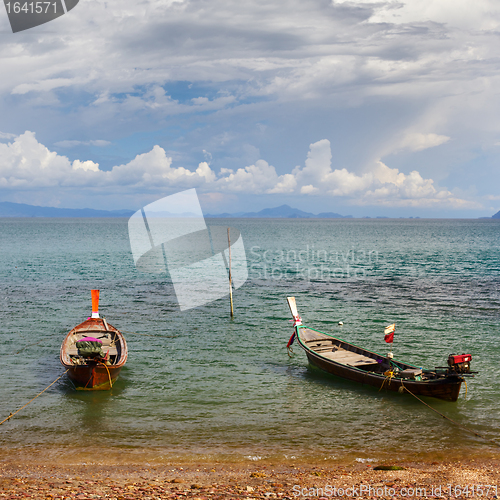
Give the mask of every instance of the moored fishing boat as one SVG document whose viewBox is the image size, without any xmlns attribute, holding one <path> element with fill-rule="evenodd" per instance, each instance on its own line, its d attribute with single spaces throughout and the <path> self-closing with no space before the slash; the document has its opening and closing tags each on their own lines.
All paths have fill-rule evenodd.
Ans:
<svg viewBox="0 0 500 500">
<path fill-rule="evenodd" d="M 289 347 L 296 338 L 304 350 L 310 363 L 324 371 L 341 378 L 387 390 L 399 392 L 408 392 L 413 395 L 420 396 L 427 396 L 450 401 L 457 401 L 464 377 L 473 376 L 470 370 L 471 354 L 449 355 L 447 367 L 437 367 L 433 370 L 427 370 L 393 359 L 391 354 L 384 356 L 349 343 L 303 325 L 297 309 L 295 297 L 287 297 L 288 302 L 294 321 L 294 332 L 289 341 Z"/>
<path fill-rule="evenodd" d="M 98 311 L 99 297 L 99 290 L 92 290 L 92 316 L 82 323 L 73 328 L 66 336 L 62 344 L 60 352 L 60 359 L 76 389 L 81 390 L 106 390 L 111 388 L 117 379 L 122 367 L 126 364 L 128 354 L 126 341 L 122 333 L 107 322 L 105 318 L 101 318 Z"/>
</svg>

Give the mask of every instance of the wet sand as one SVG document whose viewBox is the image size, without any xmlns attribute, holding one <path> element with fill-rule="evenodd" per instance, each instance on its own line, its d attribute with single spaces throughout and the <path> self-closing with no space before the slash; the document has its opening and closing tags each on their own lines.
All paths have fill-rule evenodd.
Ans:
<svg viewBox="0 0 500 500">
<path fill-rule="evenodd" d="M 500 487 L 500 459 L 472 459 L 467 461 L 453 462 L 422 462 L 398 461 L 397 465 L 404 470 L 375 470 L 375 465 L 357 462 L 332 465 L 260 463 L 256 464 L 222 464 L 198 463 L 152 466 L 130 464 L 126 465 L 65 465 L 0 463 L 0 499 L 32 498 L 37 499 L 98 499 L 119 500 L 183 498 L 212 499 L 246 498 L 250 499 L 361 498 L 369 499 L 411 498 L 498 498 Z"/>
</svg>

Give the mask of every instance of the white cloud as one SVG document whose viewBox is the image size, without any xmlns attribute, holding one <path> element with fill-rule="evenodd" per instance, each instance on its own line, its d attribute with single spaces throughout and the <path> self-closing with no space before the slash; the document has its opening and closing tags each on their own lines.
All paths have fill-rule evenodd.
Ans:
<svg viewBox="0 0 500 500">
<path fill-rule="evenodd" d="M 303 186 L 308 185 L 312 185 L 321 183 L 331 170 L 331 161 L 332 155 L 329 141 L 325 139 L 310 145 L 310 149 L 308 153 L 304 168 L 296 167 L 293 172 L 299 184 Z"/>
<path fill-rule="evenodd" d="M 396 149 L 407 149 L 413 152 L 419 151 L 438 146 L 445 143 L 450 140 L 450 137 L 444 135 L 440 135 L 433 133 L 423 134 L 425 133 L 407 133 L 402 139 L 396 147 Z"/>
<path fill-rule="evenodd" d="M 16 134 L 0 132 L 0 140 L 11 139 L 15 138 L 16 136 Z"/>
<path fill-rule="evenodd" d="M 104 191 L 112 193 L 162 192 L 197 187 L 201 192 L 220 193 L 271 194 L 295 193 L 306 196 L 336 197 L 355 205 L 470 208 L 479 208 L 478 204 L 456 197 L 449 190 L 436 188 L 432 179 L 426 179 L 416 170 L 405 174 L 378 161 L 361 174 L 342 169 L 332 169 L 331 163 L 332 155 L 330 142 L 325 139 L 312 144 L 303 167 L 297 166 L 289 173 L 278 175 L 274 167 L 262 159 L 251 165 L 236 170 L 222 169 L 217 174 L 207 162 L 201 162 L 194 171 L 181 167 L 172 167 L 172 158 L 166 155 L 165 150 L 157 145 L 149 152 L 138 155 L 128 163 L 113 167 L 111 171 L 100 170 L 99 164 L 89 160 L 74 160 L 72 164 L 67 157 L 59 155 L 38 142 L 32 132 L 27 131 L 8 144 L 0 144 L 0 189 L 37 191 L 49 188 L 72 189 L 84 187 L 90 192 L 98 193 Z"/>
<path fill-rule="evenodd" d="M 25 94 L 29 92 L 46 92 L 58 88 L 71 86 L 75 83 L 73 80 L 65 78 L 57 78 L 55 79 L 47 79 L 37 82 L 26 84 L 21 84 L 16 86 L 12 91 L 12 95 L 19 94 Z"/>
<path fill-rule="evenodd" d="M 273 188 L 267 190 L 267 193 L 270 194 L 293 193 L 297 185 L 297 180 L 293 174 L 285 174 L 278 177 Z"/>
<path fill-rule="evenodd" d="M 150 152 L 138 155 L 127 164 L 113 167 L 112 172 L 105 172 L 105 179 L 108 186 L 122 186 L 123 189 L 134 189 L 143 188 L 155 191 L 171 187 L 182 188 L 198 187 L 214 179 L 215 175 L 211 170 L 206 162 L 201 162 L 195 173 L 183 167 L 172 168 L 172 158 L 167 156 L 164 149 L 157 145 Z"/>
<path fill-rule="evenodd" d="M 471 4 L 466 0 L 442 0 L 438 2 L 431 0 L 421 0 L 414 2 L 410 0 L 402 1 L 382 3 L 382 7 L 370 20 L 371 22 L 408 23 L 423 22 L 431 20 L 464 29 L 489 30 L 497 29 L 500 25 L 499 20 L 500 9 L 497 2 L 493 0 L 477 0 L 474 4 L 474 8 L 471 9 Z M 354 0 L 354 3 L 362 3 L 358 0 Z M 367 0 L 375 2 L 379 0 Z"/>
<path fill-rule="evenodd" d="M 397 169 L 392 169 L 380 161 L 377 162 L 360 175 L 343 168 L 333 170 L 331 166 L 331 149 L 328 139 L 311 144 L 305 168 L 295 167 L 294 172 L 301 194 L 320 195 L 328 195 L 338 197 L 343 197 L 351 203 L 359 205 L 368 205 L 424 207 L 481 208 L 481 204 L 455 197 L 449 190 L 435 188 L 433 179 L 424 179 L 418 171 L 413 171 L 408 174 L 404 174 Z"/>
<path fill-rule="evenodd" d="M 225 192 L 310 193 L 349 197 L 364 191 L 380 192 L 371 184 L 376 160 L 399 151 L 403 172 L 418 171 L 423 179 L 431 177 L 454 188 L 466 189 L 472 174 L 453 185 L 452 174 L 459 157 L 473 156 L 485 141 L 494 145 L 500 135 L 500 70 L 497 63 L 500 4 L 492 0 L 421 0 L 350 0 L 344 1 L 290 0 L 283 9 L 283 2 L 183 1 L 149 0 L 145 2 L 122 0 L 114 7 L 104 2 L 82 2 L 66 16 L 23 35 L 7 37 L 0 50 L 2 77 L 0 84 L 0 128 L 43 130 L 47 142 L 61 148 L 110 145 L 108 141 L 77 141 L 72 138 L 104 137 L 112 130 L 114 143 L 129 137 L 131 157 L 158 144 L 158 137 L 169 137 L 184 157 L 208 146 L 222 166 L 232 168 L 234 158 L 246 158 L 232 174 L 176 169 L 135 179 L 147 187 L 149 178 L 159 174 L 160 183 L 211 184 Z M 332 170 L 321 171 L 320 164 L 328 167 L 329 161 L 320 155 L 320 144 L 296 173 L 287 167 L 293 155 L 266 167 L 256 159 L 269 157 L 269 137 L 276 151 L 304 151 L 311 137 L 337 137 L 342 136 L 335 144 L 336 157 L 343 160 Z M 425 166 L 411 161 L 412 153 L 444 144 L 451 136 L 455 147 L 428 152 L 437 159 Z M 114 176 L 126 182 L 124 165 L 112 175 L 102 175 L 98 170 L 77 168 L 79 178 L 92 171 L 106 182 Z M 483 179 L 494 178 L 498 157 L 484 162 L 490 173 Z M 264 154 L 245 157 L 241 145 L 247 143 Z M 343 161 L 357 149 L 365 151 L 363 160 Z M 110 158 L 104 153 L 93 157 L 94 164 L 106 165 Z M 212 150 L 212 144 L 228 130 L 228 140 Z M 266 133 L 256 134 L 255 122 L 265 123 Z M 6 16 L 0 20 L 7 31 Z M 446 149 L 448 158 L 439 156 Z M 482 192 L 488 187 L 485 179 Z"/>
<path fill-rule="evenodd" d="M 73 170 L 76 170 L 81 169 L 87 171 L 91 171 L 98 172 L 99 170 L 99 164 L 93 162 L 89 160 L 87 161 L 82 162 L 79 160 L 75 160 L 72 165 Z"/>
<path fill-rule="evenodd" d="M 206 162 L 202 162 L 194 172 L 182 167 L 172 168 L 172 160 L 161 147 L 155 146 L 150 152 L 138 155 L 127 164 L 116 166 L 110 171 L 99 170 L 99 164 L 89 160 L 82 161 L 77 159 L 71 163 L 68 158 L 51 151 L 36 140 L 34 132 L 26 131 L 9 144 L 0 144 L 0 189 L 34 190 L 48 188 L 70 188 L 85 187 L 92 191 L 110 190 L 128 192 L 143 188 L 151 190 L 159 190 L 175 186 L 176 188 L 195 187 L 215 180 L 215 174 Z"/>
<path fill-rule="evenodd" d="M 0 144 L 0 188 L 11 188 L 25 189 L 46 187 L 59 185 L 60 181 L 66 179 L 71 167 L 68 159 L 50 151 L 36 140 L 35 135 L 28 131 L 15 138 L 14 142 L 6 144 Z"/>
<path fill-rule="evenodd" d="M 248 166 L 236 170 L 236 172 L 230 169 L 222 169 L 220 178 L 216 181 L 216 185 L 223 191 L 253 193 L 268 193 L 289 192 L 293 184 L 293 178 L 286 176 L 278 176 L 274 167 L 270 165 L 264 160 L 259 160 L 253 165 Z"/>
<path fill-rule="evenodd" d="M 316 194 L 320 192 L 320 190 L 312 185 L 313 184 L 308 184 L 310 185 L 302 186 L 300 189 L 300 193 L 303 194 Z"/>
<path fill-rule="evenodd" d="M 5 75 L 0 84 L 0 93 L 19 96 L 69 89 L 95 96 L 94 105 L 104 105 L 111 100 L 125 110 L 137 106 L 152 109 L 176 106 L 162 95 L 164 85 L 173 81 L 213 82 L 215 88 L 228 90 L 224 83 L 239 82 L 238 95 L 273 95 L 283 100 L 307 99 L 339 92 L 363 97 L 378 89 L 396 86 L 409 92 L 435 92 L 434 82 L 447 77 L 458 66 L 464 70 L 472 61 L 486 68 L 482 44 L 495 49 L 499 9 L 493 0 L 473 3 L 445 1 L 399 2 L 354 0 L 342 3 L 291 0 L 284 10 L 281 3 L 249 4 L 243 8 L 240 3 L 215 0 L 208 5 L 197 0 L 170 3 L 149 1 L 147 5 L 127 0 L 121 0 L 119 9 L 111 9 L 104 3 L 82 3 L 64 19 L 31 32 L 33 43 L 14 40 L 0 52 Z M 191 105 L 219 110 L 236 98 L 223 95 L 211 100 L 205 95 L 191 97 Z M 453 77 L 458 92 L 462 83 L 458 71 Z M 462 39 L 470 33 L 468 44 Z"/>
<path fill-rule="evenodd" d="M 87 141 L 71 140 L 66 140 L 62 141 L 55 142 L 55 146 L 66 148 L 70 148 L 81 145 L 86 146 L 91 146 L 104 147 L 112 144 L 111 142 L 104 140 L 91 140 Z"/>
</svg>

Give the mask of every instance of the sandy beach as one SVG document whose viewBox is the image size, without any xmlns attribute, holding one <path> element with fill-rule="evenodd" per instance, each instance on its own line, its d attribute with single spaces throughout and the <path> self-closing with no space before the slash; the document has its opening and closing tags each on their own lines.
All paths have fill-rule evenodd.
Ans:
<svg viewBox="0 0 500 500">
<path fill-rule="evenodd" d="M 131 464 L 106 466 L 100 465 L 55 465 L 3 463 L 0 467 L 0 499 L 30 498 L 35 499 L 101 499 L 118 500 L 182 498 L 208 499 L 237 498 L 260 499 L 285 498 L 329 498 L 333 497 L 374 499 L 381 498 L 498 498 L 498 486 L 500 482 L 500 461 L 495 459 L 482 460 L 471 459 L 458 462 L 410 462 L 398 461 L 397 466 L 402 470 L 374 470 L 378 466 L 359 462 L 332 465 L 259 463 L 247 465 L 235 464 L 211 464 L 207 463 L 152 466 Z"/>
</svg>

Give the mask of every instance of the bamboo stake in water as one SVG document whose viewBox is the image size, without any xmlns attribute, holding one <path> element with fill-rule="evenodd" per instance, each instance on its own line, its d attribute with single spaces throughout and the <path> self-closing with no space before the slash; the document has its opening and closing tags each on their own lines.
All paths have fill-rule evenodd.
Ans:
<svg viewBox="0 0 500 500">
<path fill-rule="evenodd" d="M 228 226 L 227 231 L 228 236 L 229 254 L 229 284 L 230 304 L 230 315 L 232 319 L 234 316 L 233 307 L 232 286 L 231 265 L 231 252 L 230 233 L 230 229 Z"/>
</svg>

